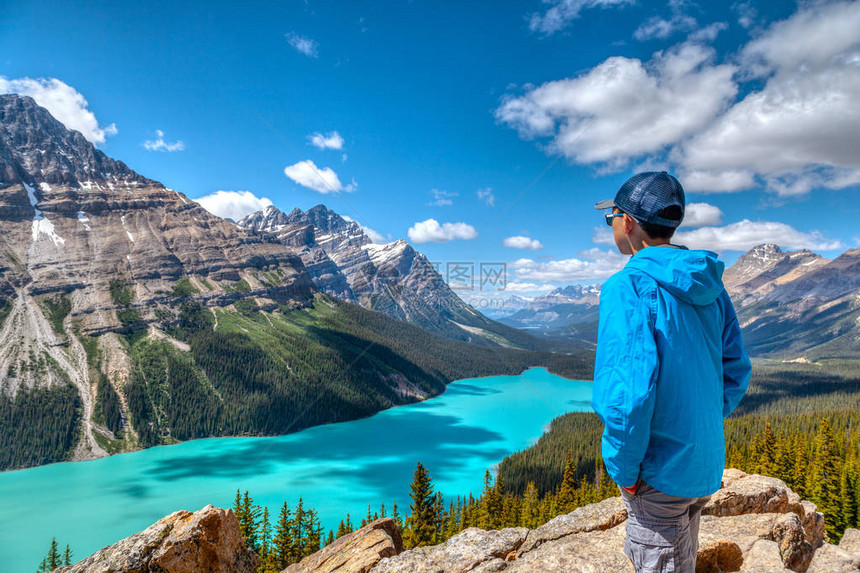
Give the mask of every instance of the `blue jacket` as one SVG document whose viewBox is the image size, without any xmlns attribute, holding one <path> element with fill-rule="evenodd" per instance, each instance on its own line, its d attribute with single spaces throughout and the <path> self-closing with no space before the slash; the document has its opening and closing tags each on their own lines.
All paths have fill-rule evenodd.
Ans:
<svg viewBox="0 0 860 573">
<path fill-rule="evenodd" d="M 640 478 L 661 492 L 680 497 L 703 497 L 720 488 L 725 459 L 723 419 L 737 407 L 749 384 L 751 365 L 743 346 L 735 311 L 721 280 L 724 265 L 714 252 L 663 247 L 648 247 L 637 252 L 620 271 L 605 282 L 600 293 L 600 314 L 592 406 L 605 425 L 602 442 L 603 457 L 608 471 L 617 484 L 630 488 Z"/>
</svg>

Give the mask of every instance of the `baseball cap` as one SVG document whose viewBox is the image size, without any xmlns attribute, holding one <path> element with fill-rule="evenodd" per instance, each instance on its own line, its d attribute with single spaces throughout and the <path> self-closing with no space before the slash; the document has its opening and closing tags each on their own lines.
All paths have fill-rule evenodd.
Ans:
<svg viewBox="0 0 860 573">
<path fill-rule="evenodd" d="M 662 172 L 645 172 L 635 175 L 626 181 L 617 192 L 614 199 L 606 199 L 596 204 L 596 209 L 604 209 L 616 207 L 634 218 L 638 221 L 677 229 L 683 219 L 685 208 L 685 197 L 683 188 L 676 178 L 664 171 Z M 664 210 L 675 205 L 680 208 L 681 217 L 677 219 L 668 218 L 659 214 Z"/>
</svg>

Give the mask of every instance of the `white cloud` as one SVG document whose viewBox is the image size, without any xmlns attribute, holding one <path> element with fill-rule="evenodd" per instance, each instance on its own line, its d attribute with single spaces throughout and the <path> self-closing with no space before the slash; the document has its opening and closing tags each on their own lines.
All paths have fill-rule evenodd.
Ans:
<svg viewBox="0 0 860 573">
<path fill-rule="evenodd" d="M 511 236 L 513 237 L 508 237 L 503 240 L 504 247 L 527 250 L 541 250 L 543 247 L 539 240 L 534 239 L 524 236 Z"/>
<path fill-rule="evenodd" d="M 818 231 L 807 233 L 801 232 L 786 224 L 777 222 L 755 221 L 745 220 L 722 227 L 704 227 L 691 231 L 679 231 L 674 235 L 672 242 L 696 249 L 705 249 L 717 251 L 746 251 L 757 245 L 764 243 L 774 243 L 789 249 L 831 250 L 843 248 L 841 241 L 827 239 Z"/>
<path fill-rule="evenodd" d="M 104 144 L 107 136 L 118 133 L 115 124 L 100 126 L 95 116 L 88 108 L 88 101 L 74 88 L 55 78 L 41 78 L 35 79 L 27 77 L 10 80 L 0 75 L 0 93 L 16 93 L 20 95 L 32 97 L 37 104 L 47 109 L 53 117 L 62 123 L 69 129 L 78 131 L 90 142 L 96 144 Z"/>
<path fill-rule="evenodd" d="M 772 70 L 794 71 L 803 66 L 820 66 L 830 63 L 837 56 L 858 48 L 860 41 L 860 3 L 853 2 L 813 3 L 786 20 L 775 23 L 762 35 L 748 44 L 742 52 L 742 56 L 747 62 L 748 67 L 756 67 L 761 71 Z"/>
<path fill-rule="evenodd" d="M 421 222 L 415 223 L 408 231 L 408 236 L 411 241 L 417 244 L 429 242 L 448 242 L 452 240 L 459 239 L 468 240 L 476 238 L 478 234 L 476 230 L 473 226 L 463 222 L 451 223 L 447 222 L 440 225 L 437 220 L 431 218 Z"/>
<path fill-rule="evenodd" d="M 754 172 L 747 170 L 692 170 L 681 172 L 681 180 L 686 191 L 713 192 L 732 192 L 751 188 L 756 185 Z"/>
<path fill-rule="evenodd" d="M 309 57 L 315 58 L 318 57 L 318 44 L 315 40 L 305 37 L 299 35 L 294 32 L 290 32 L 290 33 L 284 35 L 290 45 L 299 52 Z"/>
<path fill-rule="evenodd" d="M 554 285 L 547 283 L 540 284 L 534 283 L 512 281 L 505 284 L 504 292 L 509 293 L 537 294 L 538 293 L 544 294 L 556 288 Z"/>
<path fill-rule="evenodd" d="M 601 227 L 594 227 L 592 235 L 592 242 L 598 245 L 615 246 L 614 236 L 612 230 L 607 226 L 603 226 Z"/>
<path fill-rule="evenodd" d="M 690 203 L 685 206 L 685 214 L 681 227 L 690 227 L 713 226 L 722 224 L 723 212 L 716 206 L 705 203 Z"/>
<path fill-rule="evenodd" d="M 782 196 L 802 194 L 815 187 L 844 188 L 860 181 L 860 118 L 860 50 L 860 2 L 816 4 L 773 26 L 742 50 L 743 69 L 749 77 L 762 76 L 767 78 L 763 88 L 750 93 L 704 131 L 677 149 L 672 156 L 686 169 L 698 175 L 692 188 L 703 191 L 734 191 L 748 188 L 755 181 Z"/>
<path fill-rule="evenodd" d="M 300 185 L 323 194 L 342 192 L 351 192 L 358 188 L 355 181 L 345 186 L 342 183 L 335 172 L 330 167 L 317 167 L 311 160 L 305 160 L 289 166 L 284 169 L 284 174 L 295 182 Z"/>
<path fill-rule="evenodd" d="M 634 32 L 634 39 L 641 41 L 645 41 L 653 39 L 665 39 L 677 32 L 684 31 L 691 31 L 696 29 L 698 25 L 696 19 L 684 13 L 685 2 L 671 1 L 668 4 L 672 13 L 669 18 L 663 18 L 659 16 L 655 16 L 642 23 Z"/>
<path fill-rule="evenodd" d="M 480 200 L 484 201 L 487 206 L 493 207 L 495 202 L 495 196 L 492 192 L 492 188 L 487 188 L 483 189 L 480 189 L 476 191 L 477 196 Z"/>
<path fill-rule="evenodd" d="M 732 9 L 738 14 L 738 22 L 743 28 L 748 29 L 752 27 L 755 24 L 758 13 L 756 8 L 749 3 L 745 2 L 739 2 L 732 5 Z"/>
<path fill-rule="evenodd" d="M 693 32 L 688 38 L 689 40 L 705 42 L 711 42 L 715 40 L 719 33 L 728 29 L 728 24 L 724 22 L 716 22 Z"/>
<path fill-rule="evenodd" d="M 579 280 L 597 280 L 607 278 L 622 268 L 629 258 L 615 251 L 606 251 L 595 248 L 579 254 L 580 258 L 575 258 L 542 262 L 524 258 L 510 263 L 507 267 L 514 270 L 518 280 L 563 283 L 567 284 Z"/>
<path fill-rule="evenodd" d="M 206 210 L 219 217 L 232 219 L 237 222 L 248 215 L 273 205 L 272 201 L 265 197 L 259 198 L 249 191 L 225 191 L 221 190 L 194 200 Z"/>
<path fill-rule="evenodd" d="M 532 31 L 541 33 L 548 36 L 564 28 L 573 20 L 579 17 L 580 12 L 584 9 L 599 7 L 606 8 L 635 3 L 631 0 L 544 0 L 545 3 L 552 5 L 544 14 L 536 13 L 532 14 L 529 20 L 529 26 Z"/>
<path fill-rule="evenodd" d="M 312 145 L 322 150 L 329 149 L 341 150 L 343 147 L 344 139 L 336 130 L 324 135 L 324 134 L 318 132 L 308 136 L 308 139 Z M 346 156 L 344 153 L 344 162 Z"/>
<path fill-rule="evenodd" d="M 595 164 L 600 173 L 637 163 L 669 163 L 690 192 L 729 192 L 763 188 L 782 196 L 801 195 L 815 188 L 841 189 L 860 182 L 860 105 L 860 8 L 860 1 L 814 2 L 800 2 L 801 7 L 792 17 L 756 31 L 752 40 L 720 65 L 713 60 L 716 52 L 698 41 L 713 39 L 725 25 L 719 22 L 692 33 L 687 41 L 663 52 L 657 52 L 648 62 L 616 56 L 577 76 L 526 89 L 524 95 L 506 97 L 495 113 L 498 120 L 518 130 L 521 137 L 547 139 L 546 153 L 561 154 L 578 163 Z M 756 12 L 747 2 L 733 5 L 745 26 L 756 27 Z M 744 98 L 736 99 L 742 83 Z"/>
<path fill-rule="evenodd" d="M 578 77 L 545 83 L 520 97 L 506 99 L 496 111 L 497 119 L 517 129 L 523 138 L 552 137 L 548 151 L 561 154 L 580 163 L 604 163 L 612 167 L 620 167 L 635 157 L 660 151 L 701 130 L 726 108 L 737 92 L 737 86 L 732 79 L 735 69 L 732 65 L 711 65 L 715 50 L 695 43 L 685 43 L 666 52 L 657 52 L 650 62 L 644 63 L 637 59 L 613 57 Z"/>
<path fill-rule="evenodd" d="M 157 139 L 153 140 L 148 140 L 143 143 L 143 145 L 147 150 L 169 152 L 181 151 L 185 150 L 185 146 L 183 142 L 178 140 L 172 143 L 165 142 L 164 137 L 164 133 L 160 130 L 156 130 Z"/>
<path fill-rule="evenodd" d="M 429 192 L 434 196 L 434 200 L 426 205 L 431 206 L 450 206 L 454 204 L 452 198 L 460 195 L 456 192 L 451 192 L 435 189 L 433 189 Z"/>
</svg>

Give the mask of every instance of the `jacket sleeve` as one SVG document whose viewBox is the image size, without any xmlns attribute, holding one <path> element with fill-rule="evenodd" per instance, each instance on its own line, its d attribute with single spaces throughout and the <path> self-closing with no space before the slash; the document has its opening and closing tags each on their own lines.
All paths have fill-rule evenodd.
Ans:
<svg viewBox="0 0 860 573">
<path fill-rule="evenodd" d="M 743 345 L 740 329 L 734 308 L 728 295 L 724 290 L 722 294 L 724 300 L 725 318 L 723 336 L 723 418 L 728 417 L 738 405 L 745 394 L 750 381 L 751 363 Z"/>
<path fill-rule="evenodd" d="M 629 277 L 622 273 L 613 277 L 604 284 L 601 293 L 597 351 L 595 364 L 592 406 L 605 425 L 602 443 L 603 458 L 609 473 L 618 485 L 628 487 L 636 483 L 650 438 L 650 426 L 654 409 L 657 375 L 659 366 L 654 331 L 650 310 L 650 297 L 655 293 L 647 291 L 642 298 Z"/>
</svg>

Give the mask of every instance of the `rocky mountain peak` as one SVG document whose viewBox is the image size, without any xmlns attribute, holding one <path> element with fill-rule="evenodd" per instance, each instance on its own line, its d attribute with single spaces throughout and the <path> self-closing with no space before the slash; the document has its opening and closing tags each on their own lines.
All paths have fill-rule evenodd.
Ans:
<svg viewBox="0 0 860 573">
<path fill-rule="evenodd" d="M 37 104 L 31 97 L 14 94 L 0 95 L 0 187 L 25 183 L 43 183 L 66 186 L 79 189 L 157 187 L 162 185 L 134 172 L 122 162 L 111 159 L 87 140 L 80 132 L 68 129 L 45 109 Z"/>
<path fill-rule="evenodd" d="M 559 296 L 571 299 L 578 299 L 594 295 L 598 295 L 600 291 L 600 284 L 595 284 L 593 285 L 571 285 L 564 287 L 559 287 L 553 290 L 545 296 Z"/>
</svg>

